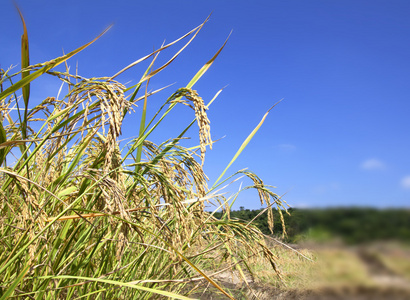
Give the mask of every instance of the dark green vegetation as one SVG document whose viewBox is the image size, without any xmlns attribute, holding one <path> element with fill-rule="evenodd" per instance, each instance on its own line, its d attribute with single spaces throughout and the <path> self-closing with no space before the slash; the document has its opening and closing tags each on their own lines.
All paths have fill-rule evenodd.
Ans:
<svg viewBox="0 0 410 300">
<path fill-rule="evenodd" d="M 305 239 L 311 239 L 319 241 L 326 241 L 337 237 L 349 244 L 354 244 L 382 240 L 396 240 L 408 243 L 410 242 L 410 210 L 400 209 L 351 208 L 306 209 L 292 209 L 287 209 L 291 215 L 283 214 L 285 221 L 288 242 L 298 242 Z M 246 221 L 250 221 L 263 210 L 252 210 L 241 208 L 237 211 L 230 211 L 231 218 L 237 218 Z M 268 220 L 266 214 L 262 214 L 254 222 L 263 233 L 270 234 L 268 226 Z M 283 233 L 279 214 L 276 210 L 274 213 L 275 229 L 275 234 L 279 234 Z M 214 216 L 220 217 L 222 213 L 218 213 Z"/>
</svg>

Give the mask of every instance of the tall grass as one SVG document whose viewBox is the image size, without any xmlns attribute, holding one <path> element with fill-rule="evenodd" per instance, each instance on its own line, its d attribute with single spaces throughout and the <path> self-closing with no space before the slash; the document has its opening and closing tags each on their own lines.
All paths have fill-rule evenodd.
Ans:
<svg viewBox="0 0 410 300">
<path fill-rule="evenodd" d="M 255 188 L 271 216 L 272 205 L 283 207 L 281 200 L 253 172 L 242 170 L 222 180 L 227 168 L 210 189 L 207 185 L 207 179 L 202 167 L 207 147 L 211 147 L 210 124 L 206 112 L 213 99 L 207 105 L 192 87 L 213 63 L 225 44 L 193 77 L 189 83 L 170 94 L 151 120 L 145 121 L 149 97 L 161 91 L 148 92 L 148 83 L 157 74 L 166 68 L 194 39 L 206 21 L 183 36 L 131 64 L 111 77 L 87 78 L 71 74 L 66 63 L 66 71 L 60 72 L 53 69 L 92 44 L 98 37 L 85 45 L 65 55 L 40 64 L 29 65 L 28 36 L 22 15 L 24 29 L 22 40 L 22 70 L 11 75 L 11 70 L 1 70 L 0 121 L 0 219 L 0 299 L 15 298 L 40 299 L 143 299 L 169 297 L 184 299 L 202 287 L 206 281 L 232 300 L 231 295 L 215 281 L 216 274 L 225 270 L 235 270 L 246 280 L 253 258 L 263 259 L 268 266 L 276 268 L 275 256 L 266 245 L 262 233 L 253 225 L 230 219 L 229 209 L 241 191 L 227 197 L 222 189 L 242 175 L 251 179 L 251 185 L 241 189 Z M 157 145 L 148 139 L 177 105 L 187 105 L 193 110 L 195 118 L 187 121 L 188 127 L 174 138 Z M 44 95 L 44 99 L 38 106 L 30 103 L 30 83 L 41 76 L 54 76 L 61 80 L 68 90 L 65 96 Z M 119 139 L 124 119 L 131 116 L 142 116 L 139 134 L 120 149 Z M 139 63 L 150 59 L 151 63 L 137 84 L 127 87 L 116 80 L 117 76 Z M 179 142 L 196 122 L 199 128 L 199 145 L 191 148 L 182 147 Z M 179 42 L 186 42 L 164 65 L 154 69 L 154 62 L 160 53 Z M 224 209 L 225 213 L 221 220 L 204 210 L 205 202 L 215 204 L 215 210 Z M 234 156 L 233 162 L 265 120 L 266 114 Z M 135 106 L 138 101 L 144 101 L 143 105 Z"/>
</svg>

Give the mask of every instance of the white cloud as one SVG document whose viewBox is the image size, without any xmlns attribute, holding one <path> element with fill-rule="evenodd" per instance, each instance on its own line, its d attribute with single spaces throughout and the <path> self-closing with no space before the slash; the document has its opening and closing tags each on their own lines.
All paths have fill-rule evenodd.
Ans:
<svg viewBox="0 0 410 300">
<path fill-rule="evenodd" d="M 381 160 L 372 158 L 374 159 L 368 159 L 363 162 L 360 166 L 362 169 L 369 170 L 381 170 L 385 169 L 385 164 Z"/>
<path fill-rule="evenodd" d="M 279 149 L 286 151 L 291 151 L 296 150 L 296 146 L 291 144 L 281 144 L 277 146 L 279 147 L 277 148 L 281 148 Z"/>
<path fill-rule="evenodd" d="M 297 208 L 304 209 L 311 208 L 311 205 L 306 202 L 297 202 L 291 205 L 292 208 Z"/>
<path fill-rule="evenodd" d="M 401 187 L 405 189 L 410 189 L 410 176 L 406 176 L 403 178 L 402 179 L 400 183 Z"/>
</svg>

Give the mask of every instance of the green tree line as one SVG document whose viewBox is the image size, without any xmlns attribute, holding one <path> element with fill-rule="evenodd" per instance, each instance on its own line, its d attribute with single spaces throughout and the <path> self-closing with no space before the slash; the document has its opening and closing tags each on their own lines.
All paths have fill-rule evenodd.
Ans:
<svg viewBox="0 0 410 300">
<path fill-rule="evenodd" d="M 307 209 L 291 208 L 288 210 L 290 215 L 283 212 L 285 220 L 287 236 L 285 239 L 289 242 L 297 242 L 301 240 L 310 238 L 317 239 L 325 239 L 340 238 L 345 242 L 349 244 L 354 244 L 382 240 L 395 240 L 410 243 L 410 209 L 391 209 L 359 208 L 349 207 L 347 208 Z M 263 210 L 254 210 L 246 209 L 240 206 L 241 209 L 229 212 L 232 219 L 238 219 L 249 222 Z M 263 233 L 267 234 L 271 234 L 268 228 L 267 214 L 263 213 L 254 222 Z M 275 235 L 282 235 L 283 231 L 280 218 L 278 211 L 274 211 L 274 215 L 275 227 L 274 231 Z M 223 212 L 216 212 L 216 217 L 221 218 Z"/>
</svg>

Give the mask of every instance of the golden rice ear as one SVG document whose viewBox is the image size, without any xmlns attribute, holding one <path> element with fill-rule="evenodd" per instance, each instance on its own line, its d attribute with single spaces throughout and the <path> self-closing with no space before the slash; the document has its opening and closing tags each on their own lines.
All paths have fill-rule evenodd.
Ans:
<svg viewBox="0 0 410 300">
<path fill-rule="evenodd" d="M 192 38 L 158 69 L 146 71 L 134 88 L 128 88 L 110 77 L 87 78 L 71 74 L 67 65 L 65 73 L 50 70 L 88 46 L 91 42 L 59 58 L 31 67 L 32 72 L 8 88 L 0 93 L 0 102 L 3 118 L 0 129 L 0 150 L 26 144 L 26 149 L 12 166 L 0 165 L 0 241 L 0 275 L 2 297 L 31 297 L 61 299 L 95 297 L 111 299 L 146 299 L 158 296 L 186 300 L 187 284 L 208 283 L 230 299 L 234 298 L 216 280 L 218 274 L 227 271 L 238 272 L 245 283 L 253 259 L 261 258 L 275 269 L 273 254 L 266 249 L 263 233 L 254 226 L 229 216 L 231 206 L 241 191 L 247 188 L 256 188 L 262 204 L 280 204 L 260 178 L 251 172 L 240 171 L 231 176 L 247 175 L 253 184 L 232 195 L 208 187 L 203 165 L 207 146 L 212 147 L 209 121 L 204 101 L 192 87 L 209 68 L 224 46 L 199 70 L 186 87 L 178 90 L 166 100 L 147 125 L 143 122 L 136 136 L 121 149 L 119 138 L 124 118 L 138 99 L 137 94 L 142 81 L 147 81 L 173 61 L 192 40 Z M 32 81 L 46 72 L 68 84 L 68 93 L 64 96 L 50 97 L 31 109 L 26 119 L 19 118 L 11 108 L 18 105 L 18 92 Z M 146 140 L 178 102 L 188 106 L 195 111 L 195 119 L 175 138 L 157 144 Z M 179 144 L 195 121 L 199 128 L 199 145 L 188 149 Z M 218 209 L 225 207 L 226 215 L 219 220 L 204 206 L 215 201 L 220 203 Z M 264 121 L 265 117 L 244 143 L 233 159 L 240 153 Z M 181 39 L 179 39 L 129 66 L 153 56 Z M 183 37 L 195 37 L 203 24 Z M 27 129 L 27 138 L 21 138 L 22 121 Z M 143 100 L 162 89 L 149 93 L 146 89 Z M 7 155 L 0 151 L 0 163 Z M 131 100 L 126 100 L 127 92 L 131 93 Z M 196 153 L 198 148 L 201 152 L 200 159 Z"/>
<path fill-rule="evenodd" d="M 210 131 L 210 122 L 207 116 L 206 112 L 207 108 L 204 103 L 203 99 L 198 95 L 197 91 L 187 88 L 180 88 L 173 96 L 170 101 L 172 103 L 181 103 L 186 105 L 190 107 L 195 110 L 195 115 L 199 129 L 200 146 L 201 154 L 201 166 L 203 166 L 205 158 L 206 148 L 207 144 L 212 150 L 212 141 Z M 183 100 L 181 100 L 182 96 L 193 103 L 193 108 L 190 104 Z"/>
</svg>

